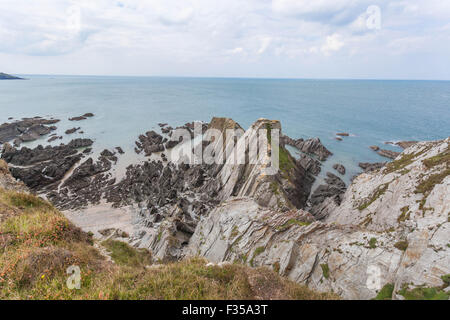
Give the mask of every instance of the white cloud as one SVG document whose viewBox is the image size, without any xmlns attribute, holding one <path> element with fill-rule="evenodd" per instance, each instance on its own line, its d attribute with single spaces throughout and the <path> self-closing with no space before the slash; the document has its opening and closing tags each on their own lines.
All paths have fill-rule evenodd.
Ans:
<svg viewBox="0 0 450 320">
<path fill-rule="evenodd" d="M 40 0 L 0 0 L 0 69 L 13 65 L 19 68 L 12 73 L 50 73 L 55 69 L 65 73 L 156 74 L 161 75 L 259 75 L 262 69 L 269 76 L 305 76 L 305 70 L 310 70 L 310 77 L 327 75 L 326 63 L 333 63 L 335 70 L 339 65 L 348 75 L 353 67 L 356 73 L 369 65 L 380 74 L 389 71 L 383 66 L 390 59 L 403 58 L 402 65 L 410 63 L 413 69 L 419 58 L 432 60 L 445 66 L 449 64 L 443 57 L 450 54 L 450 2 L 437 0 L 264 0 L 229 0 L 220 2 L 207 0 Z M 382 24 L 380 31 L 367 29 L 367 7 L 374 4 L 381 8 Z M 341 64 L 345 57 L 351 57 L 352 64 Z M 450 67 L 447 72 L 450 79 Z"/>
<path fill-rule="evenodd" d="M 327 36 L 326 39 L 325 44 L 321 47 L 321 51 L 328 56 L 331 52 L 335 51 L 339 51 L 344 45 L 344 43 L 342 39 L 342 36 L 338 34 L 332 34 L 334 35 Z"/>
<path fill-rule="evenodd" d="M 257 54 L 262 54 L 267 50 L 270 45 L 272 41 L 272 38 L 270 37 L 262 37 L 261 40 L 261 45 L 258 51 L 257 50 Z"/>
</svg>

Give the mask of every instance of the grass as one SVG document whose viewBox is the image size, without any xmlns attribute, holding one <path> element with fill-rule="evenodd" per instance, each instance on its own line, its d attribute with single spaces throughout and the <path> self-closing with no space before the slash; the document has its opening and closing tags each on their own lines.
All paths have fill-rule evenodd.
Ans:
<svg viewBox="0 0 450 320">
<path fill-rule="evenodd" d="M 407 250 L 409 244 L 408 241 L 399 241 L 394 244 L 394 247 L 398 249 L 398 250 L 405 251 Z"/>
<path fill-rule="evenodd" d="M 430 169 L 434 167 L 445 163 L 448 169 L 450 162 L 450 147 L 446 147 L 448 148 L 443 152 L 433 157 L 424 160 L 423 163 L 428 169 Z"/>
<path fill-rule="evenodd" d="M 115 263 L 107 261 L 93 245 L 93 238 L 74 226 L 58 211 L 47 202 L 34 196 L 0 189 L 0 299 L 171 299 L 231 299 L 235 300 L 248 299 L 303 299 L 307 300 L 338 299 L 337 295 L 330 293 L 318 293 L 281 277 L 275 272 L 267 268 L 250 268 L 241 264 L 206 267 L 207 261 L 200 257 L 162 265 L 150 266 L 150 254 L 142 250 L 137 250 L 122 242 L 111 240 L 104 241 L 102 245 L 108 250 Z M 74 265 L 79 266 L 81 270 L 81 288 L 77 290 L 69 290 L 65 284 L 69 276 L 66 272 L 67 268 Z M 255 249 L 254 256 L 263 253 L 263 247 Z"/>
<path fill-rule="evenodd" d="M 397 222 L 400 223 L 405 221 L 409 219 L 410 218 L 409 207 L 410 206 L 406 206 L 402 208 L 401 209 L 401 213 L 399 217 L 397 218 Z"/>
<path fill-rule="evenodd" d="M 295 161 L 290 154 L 288 150 L 286 150 L 283 146 L 279 146 L 278 148 L 279 154 L 279 167 L 281 171 L 285 174 L 285 177 L 289 177 L 287 175 L 290 171 L 292 169 L 295 167 Z M 269 145 L 271 145 L 271 132 L 272 128 L 270 123 L 266 124 L 267 133 L 267 137 Z"/>
<path fill-rule="evenodd" d="M 406 288 L 401 289 L 398 293 L 403 296 L 406 300 L 448 300 L 450 296 L 450 293 L 444 291 L 439 288 L 418 287 L 410 290 Z"/>
<path fill-rule="evenodd" d="M 385 193 L 389 186 L 389 182 L 378 187 L 377 189 L 370 198 L 363 202 L 358 208 L 359 211 L 362 211 L 368 207 Z"/>
<path fill-rule="evenodd" d="M 446 274 L 446 275 L 441 276 L 441 278 L 444 283 L 443 287 L 445 288 L 449 286 L 450 286 L 450 274 Z"/>
<path fill-rule="evenodd" d="M 325 279 L 329 279 L 330 273 L 329 267 L 328 264 L 322 264 L 320 265 L 322 270 L 323 276 Z"/>
<path fill-rule="evenodd" d="M 284 231 L 288 229 L 290 227 L 294 225 L 303 226 L 307 226 L 311 224 L 311 222 L 308 222 L 300 221 L 296 219 L 291 219 L 282 225 L 277 227 L 277 231 Z"/>
<path fill-rule="evenodd" d="M 401 158 L 397 160 L 395 160 L 387 164 L 383 172 L 385 174 L 391 173 L 403 169 L 414 162 L 415 159 L 423 154 L 428 151 L 433 146 L 429 146 L 424 148 L 420 151 L 416 153 L 404 154 L 403 154 Z"/>
<path fill-rule="evenodd" d="M 253 261 L 254 263 L 254 258 L 255 258 L 259 255 L 265 251 L 265 247 L 261 246 L 262 247 L 257 247 L 254 252 L 252 257 L 249 263 L 250 263 L 250 266 L 254 267 Z"/>
<path fill-rule="evenodd" d="M 373 249 L 377 247 L 377 239 L 375 238 L 371 238 L 369 241 L 369 246 L 372 250 Z"/>
<path fill-rule="evenodd" d="M 126 243 L 121 241 L 114 240 L 108 239 L 110 240 L 103 241 L 102 244 L 104 247 L 110 251 L 110 255 L 114 262 L 120 265 L 123 265 L 137 267 L 144 267 L 151 264 L 151 255 L 149 251 L 145 249 L 135 249 L 131 247 Z"/>
<path fill-rule="evenodd" d="M 394 285 L 391 283 L 387 283 L 389 284 L 384 285 L 382 289 L 379 291 L 377 295 L 373 300 L 392 300 L 392 296 L 394 289 Z"/>
<path fill-rule="evenodd" d="M 445 178 L 449 175 L 450 175 L 450 169 L 447 169 L 439 173 L 431 175 L 422 181 L 416 188 L 415 193 L 421 193 L 425 196 L 426 196 L 432 191 L 435 186 L 436 185 L 441 184 Z"/>
</svg>

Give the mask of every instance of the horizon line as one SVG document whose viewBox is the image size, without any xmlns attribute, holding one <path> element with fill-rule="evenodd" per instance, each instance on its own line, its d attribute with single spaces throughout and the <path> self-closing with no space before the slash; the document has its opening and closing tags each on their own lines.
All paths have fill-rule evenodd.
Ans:
<svg viewBox="0 0 450 320">
<path fill-rule="evenodd" d="M 61 77 L 59 76 L 72 77 L 117 77 L 140 78 L 175 78 L 198 79 L 240 79 L 263 80 L 331 80 L 350 81 L 354 80 L 365 81 L 439 81 L 446 82 L 450 81 L 450 79 L 425 79 L 415 78 L 411 79 L 403 78 L 345 78 L 333 77 L 315 78 L 307 77 L 303 78 L 299 77 L 278 77 L 232 76 L 185 76 L 163 75 L 112 75 L 90 74 L 48 74 L 32 73 L 28 74 L 22 73 L 12 74 L 18 76 L 54 76 Z"/>
</svg>

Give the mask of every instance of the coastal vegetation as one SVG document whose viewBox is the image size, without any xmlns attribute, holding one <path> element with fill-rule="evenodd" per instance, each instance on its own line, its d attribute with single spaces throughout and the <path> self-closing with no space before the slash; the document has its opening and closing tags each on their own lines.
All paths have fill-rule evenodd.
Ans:
<svg viewBox="0 0 450 320">
<path fill-rule="evenodd" d="M 200 258 L 194 258 L 173 263 L 152 265 L 149 252 L 142 249 L 136 249 L 123 242 L 112 240 L 96 243 L 90 234 L 83 232 L 72 224 L 56 209 L 49 203 L 33 195 L 0 189 L 0 299 L 273 299 L 338 299 L 337 295 L 330 293 L 319 293 L 281 277 L 273 271 L 266 268 L 251 268 L 238 263 L 221 266 L 207 266 L 207 260 Z M 70 275 L 66 270 L 71 266 L 78 266 L 81 272 L 80 289 L 69 289 L 66 284 Z M 100 253 L 96 246 L 102 246 L 109 256 Z M 255 249 L 254 257 L 263 252 L 264 248 Z"/>
</svg>

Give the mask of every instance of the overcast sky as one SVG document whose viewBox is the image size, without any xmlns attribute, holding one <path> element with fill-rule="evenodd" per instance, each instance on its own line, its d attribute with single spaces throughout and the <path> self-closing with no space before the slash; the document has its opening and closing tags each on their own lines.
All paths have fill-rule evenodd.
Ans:
<svg viewBox="0 0 450 320">
<path fill-rule="evenodd" d="M 242 77 L 425 79 L 450 79 L 450 0 L 380 0 L 178 0 L 0 0 L 0 71 L 16 74 L 65 74 Z"/>
</svg>

